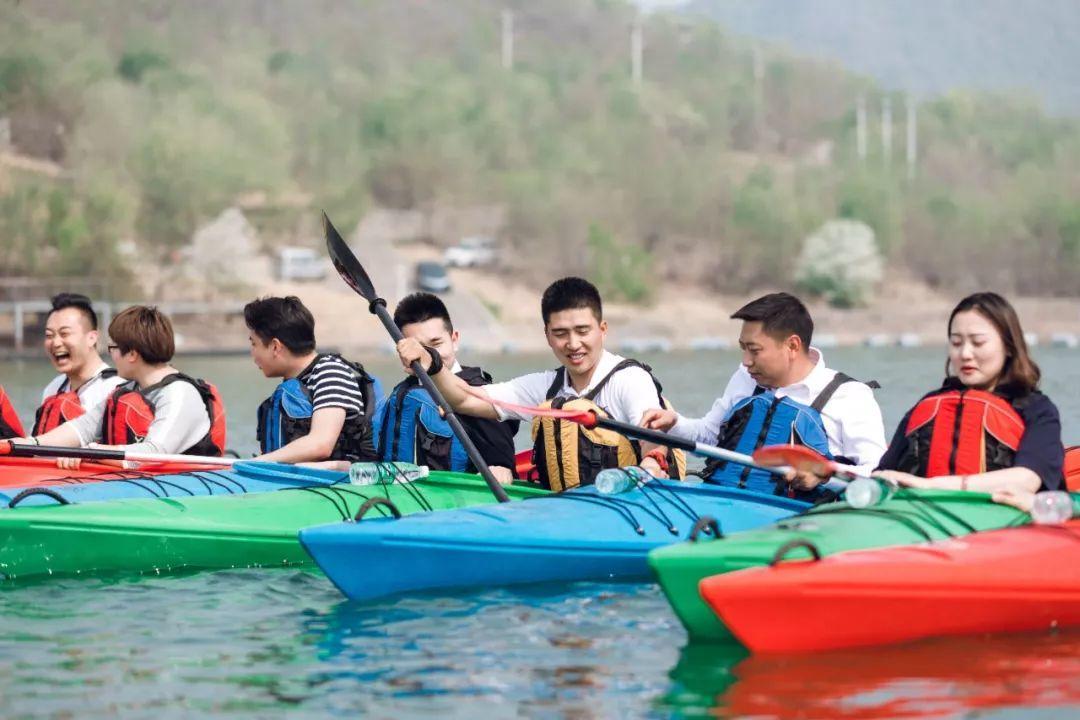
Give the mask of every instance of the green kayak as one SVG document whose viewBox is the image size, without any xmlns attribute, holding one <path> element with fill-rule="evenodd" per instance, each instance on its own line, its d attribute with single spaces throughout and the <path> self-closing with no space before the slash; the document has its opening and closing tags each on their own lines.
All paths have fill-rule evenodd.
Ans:
<svg viewBox="0 0 1080 720">
<path fill-rule="evenodd" d="M 0 578 L 18 580 L 54 575 L 161 572 L 242 567 L 297 566 L 312 562 L 297 540 L 299 529 L 315 525 L 351 520 L 370 498 L 385 498 L 402 514 L 494 503 L 494 498 L 483 480 L 474 475 L 433 471 L 428 478 L 405 484 L 355 486 L 346 482 L 318 487 L 292 488 L 248 495 L 128 500 L 49 506 L 19 507 L 0 513 Z M 512 486 L 505 489 L 513 499 L 548 494 L 534 486 Z M 364 519 L 391 515 L 392 508 L 376 499 L 365 512 Z"/>
<path fill-rule="evenodd" d="M 739 533 L 723 539 L 683 543 L 654 550 L 649 554 L 649 562 L 673 608 L 694 640 L 727 641 L 734 638 L 698 593 L 699 582 L 709 576 L 773 562 L 779 554 L 784 561 L 811 557 L 811 547 L 823 556 L 847 550 L 902 545 L 961 536 L 974 532 L 1023 524 L 1031 520 L 1029 515 L 1013 508 L 993 503 L 988 494 L 956 491 L 903 489 L 886 501 L 872 508 L 854 509 L 843 503 L 824 505 L 800 515 L 763 528 Z M 792 606 L 791 612 L 798 613 L 798 604 Z"/>
</svg>

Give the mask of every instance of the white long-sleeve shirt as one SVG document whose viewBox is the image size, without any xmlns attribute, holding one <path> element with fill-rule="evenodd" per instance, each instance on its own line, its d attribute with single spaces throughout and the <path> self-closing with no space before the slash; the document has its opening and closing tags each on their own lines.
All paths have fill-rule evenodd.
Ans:
<svg viewBox="0 0 1080 720">
<path fill-rule="evenodd" d="M 822 410 L 821 416 L 828 438 L 831 454 L 854 460 L 853 468 L 858 474 L 868 475 L 876 466 L 886 447 L 882 413 L 871 388 L 860 382 L 847 382 L 840 385 Z M 758 385 L 744 365 L 740 365 L 729 381 L 722 396 L 716 400 L 708 413 L 702 418 L 692 419 L 680 415 L 676 424 L 669 432 L 684 439 L 715 445 L 723 422 L 733 406 L 741 400 L 753 394 Z M 787 397 L 808 407 L 833 379 L 837 371 L 828 368 L 820 351 L 812 346 L 809 355 L 816 361 L 813 369 L 802 381 L 774 390 L 777 397 Z"/>
<path fill-rule="evenodd" d="M 210 431 L 210 422 L 202 396 L 190 382 L 176 381 L 148 392 L 147 396 L 154 407 L 154 418 L 149 427 L 146 437 L 140 442 L 123 446 L 128 450 L 135 452 L 174 454 L 182 453 L 198 443 Z M 77 433 L 83 446 L 102 441 L 102 423 L 107 403 L 103 402 L 70 422 Z"/>
</svg>

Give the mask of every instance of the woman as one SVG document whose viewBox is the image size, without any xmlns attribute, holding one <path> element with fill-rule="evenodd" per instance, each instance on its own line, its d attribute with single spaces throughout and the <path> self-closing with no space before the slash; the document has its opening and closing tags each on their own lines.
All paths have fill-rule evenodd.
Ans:
<svg viewBox="0 0 1080 720">
<path fill-rule="evenodd" d="M 135 452 L 219 456 L 223 454 L 225 438 L 225 418 L 219 395 L 211 384 L 186 376 L 170 365 L 175 348 L 173 328 L 168 318 L 154 307 L 134 306 L 119 313 L 109 325 L 109 353 L 118 374 L 127 381 L 112 392 L 104 403 L 46 433 L 28 439 L 30 443 L 69 447 L 116 447 Z M 57 463 L 62 468 L 78 468 L 78 459 L 62 458 Z"/>
<path fill-rule="evenodd" d="M 1058 409 L 1037 389 L 1041 372 L 1029 354 L 1016 312 L 1004 298 L 994 293 L 977 293 L 964 298 L 953 310 L 948 323 L 949 346 L 944 385 L 923 398 L 902 420 L 875 474 L 907 486 L 989 492 L 1031 492 L 1062 489 L 1063 450 Z"/>
</svg>

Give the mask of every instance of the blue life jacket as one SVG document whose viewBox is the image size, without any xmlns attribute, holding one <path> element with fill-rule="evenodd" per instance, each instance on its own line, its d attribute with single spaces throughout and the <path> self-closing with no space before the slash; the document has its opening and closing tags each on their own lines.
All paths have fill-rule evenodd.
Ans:
<svg viewBox="0 0 1080 720">
<path fill-rule="evenodd" d="M 275 389 L 274 393 L 259 406 L 258 413 L 257 435 L 261 453 L 271 452 L 310 432 L 313 405 L 310 391 L 299 377 L 282 381 Z M 366 415 L 359 415 L 352 418 L 347 418 L 329 460 L 371 461 L 376 459 L 373 443 L 371 425 Z M 381 385 L 377 379 L 367 374 L 361 365 L 337 356 L 353 370 L 361 389 L 365 409 L 373 407 L 381 395 Z M 318 361 L 324 355 L 319 355 L 313 363 Z"/>
<path fill-rule="evenodd" d="M 764 446 L 782 444 L 797 444 L 811 448 L 831 460 L 835 459 L 830 451 L 827 433 L 820 413 L 840 385 L 856 380 L 839 371 L 834 378 L 808 406 L 786 397 L 777 397 L 774 391 L 758 388 L 755 394 L 741 400 L 731 408 L 723 421 L 716 444 L 720 447 L 747 455 Z M 765 471 L 723 461 L 713 461 L 706 465 L 701 474 L 709 482 L 767 493 L 781 492 L 775 476 Z M 821 486 L 809 492 L 797 491 L 794 496 L 800 499 L 812 501 L 821 495 Z M 877 382 L 867 384 L 876 388 Z"/>
<path fill-rule="evenodd" d="M 432 469 L 467 472 L 471 465 L 464 447 L 440 412 L 437 404 L 427 391 L 410 379 L 399 384 L 378 404 L 372 421 L 375 435 L 376 448 L 381 461 L 409 462 L 428 466 Z"/>
</svg>

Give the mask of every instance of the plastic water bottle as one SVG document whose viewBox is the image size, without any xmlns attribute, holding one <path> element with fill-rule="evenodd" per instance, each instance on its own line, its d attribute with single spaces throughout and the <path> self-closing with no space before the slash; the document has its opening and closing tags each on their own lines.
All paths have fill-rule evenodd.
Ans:
<svg viewBox="0 0 1080 720">
<path fill-rule="evenodd" d="M 1069 493 L 1062 491 L 1046 491 L 1035 494 L 1031 514 L 1034 524 L 1061 524 L 1072 518 L 1074 511 L 1073 501 Z"/>
<path fill-rule="evenodd" d="M 350 482 L 359 485 L 365 485 L 405 483 L 428 477 L 429 467 L 403 462 L 356 462 L 351 465 L 349 471 Z"/>
<path fill-rule="evenodd" d="M 598 493 L 608 495 L 621 493 L 637 487 L 638 482 L 646 482 L 652 480 L 653 476 L 643 469 L 636 466 L 605 469 L 596 476 L 595 485 Z"/>
<path fill-rule="evenodd" d="M 848 484 L 844 494 L 847 504 L 854 508 L 867 508 L 881 503 L 891 495 L 894 489 L 891 484 L 876 478 L 857 478 Z"/>
</svg>

